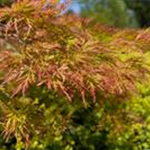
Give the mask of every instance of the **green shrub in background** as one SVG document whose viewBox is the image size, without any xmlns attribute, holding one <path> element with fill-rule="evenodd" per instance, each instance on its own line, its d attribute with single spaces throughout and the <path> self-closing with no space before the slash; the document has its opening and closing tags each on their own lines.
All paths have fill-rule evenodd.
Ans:
<svg viewBox="0 0 150 150">
<path fill-rule="evenodd" d="M 10 4 L 16 0 L 0 0 L 0 6 L 3 6 L 8 5 L 6 6 L 12 5 Z"/>
<path fill-rule="evenodd" d="M 133 28 L 137 28 L 139 26 L 140 22 L 138 22 L 134 12 L 133 10 L 128 8 L 128 6 L 124 0 L 94 0 L 96 1 L 88 0 L 80 0 L 81 8 L 81 16 L 84 17 L 92 18 L 94 22 L 104 23 L 105 24 L 122 28 L 127 27 Z"/>
<path fill-rule="evenodd" d="M 141 0 L 136 0 L 132 1 L 128 0 L 125 0 L 126 3 L 128 7 L 134 11 L 137 19 L 141 27 L 149 27 L 150 25 L 150 20 L 149 22 L 150 18 L 150 14 L 149 12 L 150 6 L 150 0 L 143 0 L 145 1 Z"/>
<path fill-rule="evenodd" d="M 60 14 L 69 3 L 58 4 L 57 1 L 51 1 L 50 7 L 45 7 L 45 1 L 35 1 L 23 0 L 25 1 L 15 3 L 9 8 L 2 8 L 0 11 L 0 20 L 1 24 L 0 31 L 0 109 L 1 124 L 0 129 L 1 133 L 0 144 L 2 150 L 19 150 L 23 149 L 38 150 L 124 150 L 149 148 L 148 131 L 149 131 L 148 122 L 148 105 L 143 102 L 148 103 L 148 92 L 145 84 L 148 82 L 149 72 L 149 45 L 150 30 L 122 30 L 106 27 L 102 25 L 94 25 L 87 20 L 79 18 L 75 16 L 61 16 Z M 145 141 L 145 132 L 147 138 Z"/>
</svg>

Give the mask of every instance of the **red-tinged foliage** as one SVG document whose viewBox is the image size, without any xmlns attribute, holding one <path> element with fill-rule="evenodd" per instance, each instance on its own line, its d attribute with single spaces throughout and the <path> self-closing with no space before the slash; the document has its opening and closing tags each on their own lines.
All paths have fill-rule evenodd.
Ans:
<svg viewBox="0 0 150 150">
<path fill-rule="evenodd" d="M 57 16 L 58 12 L 56 8 L 41 10 L 45 1 L 21 1 L 21 2 L 13 4 L 11 8 L 5 8 L 1 10 L 1 20 L 3 24 L 1 28 L 1 41 L 0 62 L 0 70 L 5 74 L 1 81 L 1 83 L 5 86 L 13 84 L 14 88 L 11 92 L 13 97 L 14 96 L 21 92 L 24 96 L 32 85 L 38 86 L 45 85 L 49 90 L 53 89 L 62 94 L 64 94 L 70 102 L 77 92 L 79 92 L 84 103 L 86 103 L 86 95 L 90 92 L 94 103 L 96 100 L 96 93 L 100 91 L 104 97 L 108 95 L 106 94 L 121 95 L 130 91 L 134 90 L 135 86 L 136 80 L 141 80 L 144 76 L 143 70 L 147 70 L 142 66 L 143 60 L 142 61 L 143 50 L 140 46 L 146 44 L 136 42 L 142 40 L 142 33 L 134 31 L 134 35 L 131 35 L 131 38 L 125 38 L 129 35 L 130 37 L 130 31 L 118 31 L 112 30 L 113 34 L 114 34 L 108 43 L 101 41 L 97 35 L 104 34 L 101 36 L 108 36 L 107 33 L 111 32 L 110 28 L 106 29 L 96 26 L 92 28 L 87 25 L 88 21 L 74 16 L 63 16 L 59 17 Z M 130 54 L 133 53 L 133 55 L 130 59 L 126 55 Z M 120 54 L 124 53 L 125 58 L 123 60 Z M 40 20 L 44 21 L 40 25 Z M 135 52 L 138 56 L 134 55 Z"/>
</svg>

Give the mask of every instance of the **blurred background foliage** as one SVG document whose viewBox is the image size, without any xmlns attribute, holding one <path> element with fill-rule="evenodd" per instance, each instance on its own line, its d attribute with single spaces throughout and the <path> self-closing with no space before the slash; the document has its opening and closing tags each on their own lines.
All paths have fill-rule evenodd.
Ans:
<svg viewBox="0 0 150 150">
<path fill-rule="evenodd" d="M 85 17 L 89 17 L 93 18 L 96 22 L 100 22 L 106 24 L 115 26 L 120 27 L 138 27 L 139 24 L 138 23 L 136 19 L 136 17 L 134 11 L 130 10 L 124 0 L 98 0 L 94 1 L 90 0 L 81 0 L 81 16 Z"/>
<path fill-rule="evenodd" d="M 78 97 L 77 96 L 74 103 L 67 102 L 65 97 L 61 96 L 61 97 L 54 91 L 48 92 L 50 91 L 43 87 L 39 88 L 33 87 L 30 94 L 32 98 L 32 100 L 28 97 L 22 97 L 16 101 L 9 102 L 9 105 L 15 105 L 15 109 L 18 110 L 17 115 L 11 114 L 11 116 L 16 117 L 21 127 L 26 123 L 28 128 L 28 122 L 26 122 L 26 117 L 36 125 L 35 131 L 31 131 L 33 136 L 30 142 L 30 150 L 150 150 L 150 81 L 146 81 L 146 83 L 138 84 L 138 93 L 128 98 L 128 97 L 121 103 L 112 97 L 108 97 L 104 102 L 100 94 L 97 98 L 99 101 L 94 106 L 91 102 L 87 108 L 83 106 Z M 87 18 L 92 18 L 95 23 L 101 23 L 123 28 L 128 27 L 132 28 L 147 27 L 150 25 L 150 0 L 82 0 L 77 2 L 80 8 L 80 15 Z M 115 34 L 108 30 L 108 34 L 101 30 L 101 33 L 94 33 L 96 37 L 105 42 L 111 42 L 113 38 L 121 36 L 125 43 L 120 43 L 126 47 L 122 47 L 121 53 L 123 59 L 125 51 L 131 47 L 134 49 L 134 46 L 138 43 L 139 48 L 143 43 L 143 40 L 139 45 L 138 41 L 132 43 L 133 41 L 134 31 L 128 33 L 128 31 L 120 31 Z M 0 150 L 24 150 L 25 148 L 23 141 L 19 140 L 19 136 L 17 141 L 13 137 L 7 141 L 3 140 L 1 133 L 0 140 Z M 12 4 L 9 0 L 1 0 L 1 7 Z M 145 31 L 141 31 L 139 38 L 143 38 L 147 40 L 150 36 L 145 35 Z M 149 43 L 145 49 L 147 52 L 147 59 L 149 59 L 150 52 L 149 51 L 150 46 Z M 0 94 L 0 99 L 6 98 L 2 91 Z M 3 132 L 2 126 L 0 126 L 0 132 Z M 44 136 L 39 136 L 42 132 Z M 3 118 L 2 112 L 0 113 Z M 75 11 L 77 8 L 73 8 Z M 68 12 L 72 14 L 72 11 Z M 150 34 L 148 29 L 148 35 Z M 123 52 L 122 49 L 126 49 Z M 26 113 L 30 111 L 30 114 Z M 35 112 L 32 115 L 31 112 Z"/>
<path fill-rule="evenodd" d="M 142 27 L 148 27 L 150 24 L 150 10 L 149 12 L 150 6 L 150 0 L 93 0 L 78 0 L 78 2 L 80 5 L 80 10 L 81 16 L 94 18 L 94 20 L 99 22 L 108 24 L 109 25 L 113 25 L 119 27 L 135 27 L 133 28 Z M 74 2 L 76 0 L 72 1 Z"/>
</svg>

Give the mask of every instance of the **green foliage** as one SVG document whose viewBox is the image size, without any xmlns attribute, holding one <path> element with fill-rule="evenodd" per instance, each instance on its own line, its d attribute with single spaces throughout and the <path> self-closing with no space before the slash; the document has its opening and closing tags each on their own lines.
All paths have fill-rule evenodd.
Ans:
<svg viewBox="0 0 150 150">
<path fill-rule="evenodd" d="M 135 12 L 136 16 L 137 19 L 141 27 L 149 27 L 150 25 L 150 20 L 149 22 L 150 18 L 150 12 L 149 14 L 150 5 L 150 0 L 135 0 L 133 1 L 129 0 L 125 0 L 126 3 L 129 8 Z"/>
<path fill-rule="evenodd" d="M 82 7 L 81 8 L 81 16 L 85 17 L 89 17 L 93 18 L 94 21 L 102 23 L 119 27 L 138 27 L 138 24 L 134 15 L 134 12 L 129 11 L 127 6 L 124 0 L 98 0 L 94 1 L 88 0 L 81 0 Z"/>
<path fill-rule="evenodd" d="M 0 109 L 1 124 L 0 129 L 3 138 L 0 142 L 2 150 L 19 150 L 23 149 L 38 150 L 96 150 L 108 149 L 109 150 L 137 149 L 140 147 L 147 147 L 149 141 L 143 140 L 145 132 L 143 128 L 148 120 L 147 115 L 148 111 L 144 111 L 146 106 L 142 100 L 144 92 L 139 90 L 148 81 L 149 73 L 149 53 L 150 43 L 149 45 L 150 30 L 123 30 L 111 28 L 101 25 L 95 25 L 87 20 L 79 18 L 75 16 L 62 16 L 60 15 L 68 3 L 60 4 L 53 0 L 50 4 L 51 8 L 45 6 L 46 1 L 33 1 L 25 0 L 14 4 L 9 8 L 2 8 L 0 11 L 0 20 L 1 24 L 0 31 Z M 144 123 L 139 121 L 139 116 L 143 117 Z M 139 138 L 144 141 L 138 142 Z M 140 107 L 138 111 L 136 104 Z M 138 135 L 134 133 L 137 129 Z M 135 102 L 134 97 L 138 97 Z M 147 127 L 145 131 L 150 131 Z M 127 139 L 131 139 L 129 143 Z"/>
</svg>

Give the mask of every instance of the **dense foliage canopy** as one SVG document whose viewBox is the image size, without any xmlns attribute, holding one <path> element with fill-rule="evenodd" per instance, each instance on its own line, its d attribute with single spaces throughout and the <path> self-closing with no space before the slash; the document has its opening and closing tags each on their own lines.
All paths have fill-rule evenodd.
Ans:
<svg viewBox="0 0 150 150">
<path fill-rule="evenodd" d="M 27 148 L 33 150 L 85 150 L 100 150 L 104 149 L 113 150 L 127 150 L 134 149 L 145 150 L 149 148 L 150 142 L 147 137 L 150 136 L 148 132 L 150 129 L 148 125 L 149 121 L 148 111 L 149 101 L 149 87 L 146 86 L 149 81 L 149 66 L 150 30 L 123 30 L 112 28 L 97 24 L 95 25 L 88 20 L 69 15 L 61 15 L 68 4 L 67 2 L 61 4 L 54 0 L 47 5 L 46 0 L 38 1 L 24 0 L 13 4 L 11 7 L 0 8 L 0 108 L 1 125 L 0 129 L 3 139 L 0 142 L 1 150 L 19 150 Z M 145 132 L 147 133 L 145 138 Z"/>
</svg>

